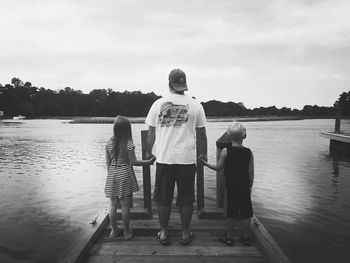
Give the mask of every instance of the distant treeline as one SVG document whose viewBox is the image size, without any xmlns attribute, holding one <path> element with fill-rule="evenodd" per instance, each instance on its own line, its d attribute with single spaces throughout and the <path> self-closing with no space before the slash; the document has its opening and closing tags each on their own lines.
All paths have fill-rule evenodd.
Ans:
<svg viewBox="0 0 350 263">
<path fill-rule="evenodd" d="M 43 86 L 39 88 L 34 86 L 29 82 L 24 82 L 17 78 L 13 78 L 10 84 L 0 85 L 0 111 L 4 111 L 4 115 L 10 117 L 12 116 L 23 115 L 29 118 L 41 117 L 64 116 L 110 116 L 123 115 L 133 117 L 142 117 L 146 116 L 149 109 L 154 101 L 160 97 L 152 92 L 144 94 L 140 91 L 132 91 L 116 92 L 111 89 L 95 89 L 86 95 L 80 90 L 75 90 L 69 87 L 58 90 L 45 89 Z M 288 108 L 284 107 L 279 109 L 274 106 L 249 109 L 245 107 L 243 103 L 223 102 L 213 100 L 202 103 L 207 116 L 259 116 L 263 115 L 286 116 L 334 116 L 334 107 L 325 107 L 306 105 L 301 110 Z M 341 94 L 337 102 L 341 109 L 343 115 L 350 115 L 350 91 Z"/>
</svg>

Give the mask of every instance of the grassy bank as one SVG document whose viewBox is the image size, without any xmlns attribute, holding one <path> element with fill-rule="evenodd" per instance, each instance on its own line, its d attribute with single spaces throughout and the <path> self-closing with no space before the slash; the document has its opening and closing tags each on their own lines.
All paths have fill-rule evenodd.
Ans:
<svg viewBox="0 0 350 263">
<path fill-rule="evenodd" d="M 232 117 L 207 117 L 207 121 L 210 122 L 227 122 L 236 121 L 243 122 L 262 121 L 274 121 L 293 120 L 302 120 L 305 118 L 301 116 L 248 116 L 243 117 L 239 116 L 234 116 Z"/>
<path fill-rule="evenodd" d="M 69 122 L 72 123 L 102 123 L 100 124 L 107 123 L 113 123 L 115 119 L 115 117 L 74 117 L 72 121 Z M 130 117 L 129 119 L 131 123 L 144 123 L 145 121 L 145 117 Z"/>
<path fill-rule="evenodd" d="M 257 121 L 272 121 L 295 120 L 300 120 L 304 119 L 304 117 L 298 116 L 259 116 L 249 117 L 233 116 L 231 117 L 208 117 L 207 120 L 209 122 L 229 122 L 233 121 L 233 120 L 242 122 Z M 69 123 L 113 123 L 115 118 L 116 117 L 76 117 Z M 131 117 L 129 118 L 131 123 L 144 123 L 145 121 L 145 117 Z"/>
</svg>

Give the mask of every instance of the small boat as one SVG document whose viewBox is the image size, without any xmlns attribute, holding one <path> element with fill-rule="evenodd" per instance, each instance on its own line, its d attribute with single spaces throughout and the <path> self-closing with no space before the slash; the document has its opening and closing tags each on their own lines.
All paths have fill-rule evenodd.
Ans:
<svg viewBox="0 0 350 263">
<path fill-rule="evenodd" d="M 14 116 L 13 119 L 14 120 L 19 120 L 27 118 L 25 117 L 27 116 L 19 115 L 18 116 Z"/>
</svg>

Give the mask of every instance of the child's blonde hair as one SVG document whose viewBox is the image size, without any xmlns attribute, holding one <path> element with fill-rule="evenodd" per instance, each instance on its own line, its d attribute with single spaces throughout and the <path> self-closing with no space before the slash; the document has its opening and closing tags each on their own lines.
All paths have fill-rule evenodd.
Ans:
<svg viewBox="0 0 350 263">
<path fill-rule="evenodd" d="M 237 122 L 233 121 L 235 122 L 232 122 L 227 131 L 228 134 L 231 140 L 238 141 L 242 140 L 246 138 L 246 129 L 241 123 Z"/>
</svg>

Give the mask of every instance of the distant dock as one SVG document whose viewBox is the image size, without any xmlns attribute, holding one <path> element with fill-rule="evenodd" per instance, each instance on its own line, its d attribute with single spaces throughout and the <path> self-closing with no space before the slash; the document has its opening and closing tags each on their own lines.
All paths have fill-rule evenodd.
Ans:
<svg viewBox="0 0 350 263">
<path fill-rule="evenodd" d="M 325 132 L 321 132 L 321 134 L 320 135 L 325 138 L 330 139 L 330 150 L 331 152 L 338 151 L 349 153 L 350 153 L 350 133 L 345 133 Z"/>
<path fill-rule="evenodd" d="M 330 139 L 330 153 L 343 153 L 350 154 L 350 131 L 341 131 L 340 126 L 341 128 L 341 114 L 340 109 L 336 104 L 335 109 L 335 125 L 334 132 L 321 132 L 320 135 L 321 136 L 325 138 Z"/>
</svg>

